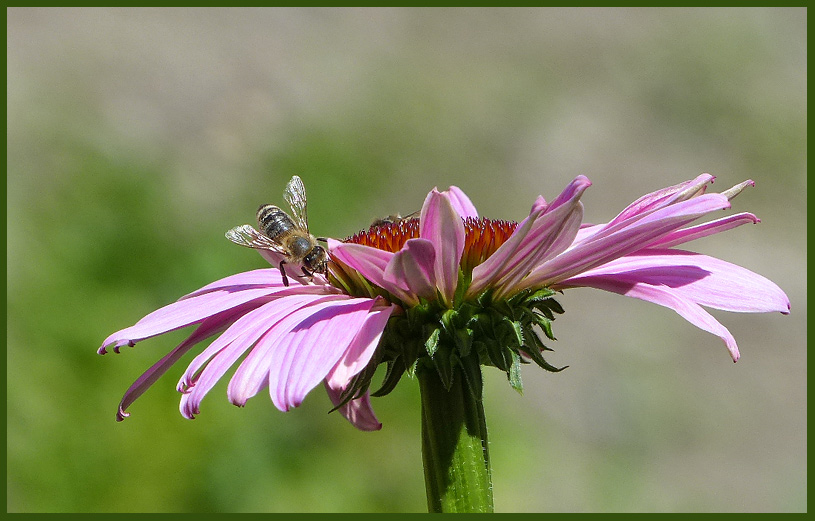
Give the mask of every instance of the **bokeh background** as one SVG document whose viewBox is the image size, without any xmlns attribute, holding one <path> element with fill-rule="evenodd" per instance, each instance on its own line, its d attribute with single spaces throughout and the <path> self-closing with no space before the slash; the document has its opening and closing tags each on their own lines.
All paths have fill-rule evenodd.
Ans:
<svg viewBox="0 0 815 521">
<path fill-rule="evenodd" d="M 210 394 L 195 422 L 180 417 L 175 384 L 185 365 L 179 364 L 133 405 L 127 422 L 113 421 L 118 400 L 133 380 L 185 336 L 180 331 L 101 358 L 94 351 L 108 334 L 212 280 L 264 265 L 259 255 L 224 240 L 224 230 L 252 220 L 258 203 L 282 202 L 281 193 L 291 175 L 301 175 L 308 189 L 311 228 L 317 234 L 342 238 L 366 226 L 375 216 L 416 211 L 431 187 L 461 186 L 486 217 L 521 219 L 538 193 L 552 199 L 576 174 L 587 174 L 594 184 L 584 196 L 587 222 L 603 222 L 641 194 L 709 172 L 717 176 L 717 192 L 751 177 L 757 184 L 734 200 L 736 211 L 754 211 L 763 222 L 695 243 L 692 248 L 743 265 L 777 282 L 792 299 L 791 316 L 714 313 L 736 336 L 744 357 L 734 366 L 720 340 L 691 326 L 670 310 L 593 290 L 570 290 L 559 299 L 567 313 L 556 321 L 555 364 L 571 366 L 557 375 L 525 367 L 523 397 L 511 390 L 502 372 L 486 370 L 486 399 L 497 511 L 805 511 L 807 507 L 806 9 L 104 9 L 10 8 L 8 12 L 7 507 L 9 512 L 304 512 L 425 511 L 418 390 L 413 380 L 373 404 L 385 426 L 379 433 L 358 433 L 335 413 L 320 388 L 293 412 L 280 413 L 262 393 L 241 410 L 226 402 L 224 381 Z"/>
</svg>

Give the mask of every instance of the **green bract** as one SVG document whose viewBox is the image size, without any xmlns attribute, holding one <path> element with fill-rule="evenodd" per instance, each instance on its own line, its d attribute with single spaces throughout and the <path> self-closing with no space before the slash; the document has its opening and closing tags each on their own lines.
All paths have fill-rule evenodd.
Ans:
<svg viewBox="0 0 815 521">
<path fill-rule="evenodd" d="M 481 397 L 481 379 L 479 366 L 493 366 L 505 372 L 511 386 L 522 394 L 521 365 L 533 362 L 547 371 L 556 372 L 563 370 L 548 363 L 543 355 L 543 351 L 553 351 L 542 339 L 555 340 L 551 325 L 556 315 L 565 312 L 555 298 L 556 292 L 548 288 L 521 291 L 506 299 L 493 299 L 493 290 L 487 290 L 473 300 L 462 301 L 460 296 L 466 293 L 466 284 L 460 284 L 453 310 L 442 306 L 439 300 L 421 302 L 390 318 L 375 354 L 368 366 L 357 376 L 343 398 L 345 402 L 363 395 L 369 388 L 376 369 L 381 364 L 385 364 L 387 368 L 382 384 L 371 396 L 385 396 L 393 390 L 404 374 L 413 377 L 420 366 L 434 368 L 446 389 L 452 388 L 456 366 L 460 367 L 475 395 Z"/>
</svg>

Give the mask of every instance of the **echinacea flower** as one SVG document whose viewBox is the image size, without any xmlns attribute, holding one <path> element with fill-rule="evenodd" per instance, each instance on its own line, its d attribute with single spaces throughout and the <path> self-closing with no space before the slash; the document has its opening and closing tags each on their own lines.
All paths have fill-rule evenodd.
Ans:
<svg viewBox="0 0 815 521">
<path fill-rule="evenodd" d="M 232 366 L 238 365 L 227 387 L 228 400 L 239 406 L 266 388 L 275 406 L 284 412 L 301 404 L 308 392 L 323 382 L 335 407 L 360 430 L 375 430 L 382 427 L 371 409 L 369 388 L 376 366 L 387 364 L 384 381 L 374 397 L 389 393 L 404 375 L 431 374 L 448 393 L 459 387 L 459 402 L 472 402 L 477 409 L 475 432 L 483 422 L 480 365 L 492 365 L 506 372 L 512 387 L 521 390 L 520 365 L 531 361 L 550 371 L 561 370 L 548 364 L 542 355 L 549 349 L 539 335 L 554 340 L 550 322 L 563 310 L 553 297 L 567 288 L 591 287 L 652 302 L 672 309 L 692 324 L 722 338 L 734 362 L 740 357 L 735 338 L 704 307 L 740 312 L 789 312 L 789 299 L 777 285 L 756 273 L 716 258 L 675 248 L 690 241 L 759 220 L 751 213 L 740 213 L 693 226 L 699 218 L 730 207 L 730 200 L 753 182 L 749 180 L 722 193 L 704 193 L 713 176 L 705 175 L 640 197 L 606 224 L 583 224 L 582 194 L 592 183 L 579 175 L 551 203 L 538 196 L 526 218 L 519 223 L 481 218 L 470 200 L 458 187 L 428 193 L 418 217 L 379 223 L 343 241 L 327 239 L 330 259 L 327 274 L 291 275 L 297 283 L 286 285 L 278 269 L 282 256 L 270 251 L 260 251 L 273 267 L 230 276 L 191 293 L 107 338 L 98 352 L 104 354 L 108 345 L 118 348 L 173 330 L 197 324 L 189 337 L 147 371 L 126 392 L 116 417 L 121 420 L 128 415 L 124 410 L 192 347 L 210 337 L 220 335 L 192 361 L 179 382 L 182 415 L 192 419 L 198 413 L 202 399 Z M 433 485 L 447 486 L 451 476 L 427 470 L 430 455 L 424 454 L 429 496 Z M 423 411 L 423 433 L 449 417 Z M 486 430 L 475 434 L 474 450 L 486 458 Z M 423 410 L 443 401 L 437 397 L 424 403 L 428 380 L 419 379 L 423 392 Z M 489 464 L 480 470 L 482 481 L 489 478 Z M 423 434 L 423 446 L 434 444 Z M 430 501 L 431 510 L 443 508 Z"/>
</svg>

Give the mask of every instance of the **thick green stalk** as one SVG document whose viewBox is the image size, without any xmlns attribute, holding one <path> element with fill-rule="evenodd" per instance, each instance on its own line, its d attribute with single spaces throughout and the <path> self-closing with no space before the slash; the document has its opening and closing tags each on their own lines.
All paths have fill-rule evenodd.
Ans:
<svg viewBox="0 0 815 521">
<path fill-rule="evenodd" d="M 463 376 L 461 366 L 456 366 L 448 392 L 434 367 L 426 367 L 417 371 L 422 403 L 422 448 L 428 506 L 429 512 L 493 512 L 493 501 L 485 417 L 481 397 L 480 367 L 477 382 L 469 383 Z M 476 390 L 471 385 L 478 385 Z"/>
</svg>

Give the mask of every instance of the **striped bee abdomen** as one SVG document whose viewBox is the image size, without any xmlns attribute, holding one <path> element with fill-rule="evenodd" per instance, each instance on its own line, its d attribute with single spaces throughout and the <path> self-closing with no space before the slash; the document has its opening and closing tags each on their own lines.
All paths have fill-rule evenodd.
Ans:
<svg viewBox="0 0 815 521">
<path fill-rule="evenodd" d="M 270 204 L 260 205 L 257 214 L 257 219 L 260 229 L 265 235 L 274 240 L 279 237 L 285 236 L 295 228 L 294 223 L 288 215 L 278 207 Z"/>
</svg>

